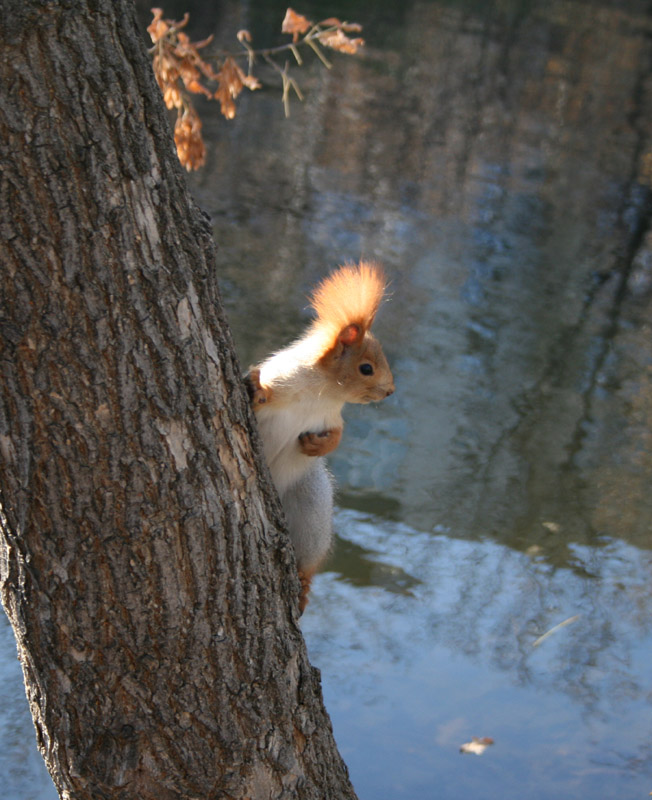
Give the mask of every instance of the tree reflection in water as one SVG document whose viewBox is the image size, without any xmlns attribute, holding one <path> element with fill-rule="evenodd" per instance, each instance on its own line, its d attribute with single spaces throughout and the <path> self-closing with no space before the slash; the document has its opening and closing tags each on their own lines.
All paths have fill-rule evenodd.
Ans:
<svg viewBox="0 0 652 800">
<path fill-rule="evenodd" d="M 397 377 L 397 395 L 377 409 L 350 408 L 343 445 L 331 460 L 340 486 L 339 546 L 302 624 L 321 669 L 338 736 L 362 797 L 460 796 L 554 798 L 640 796 L 651 790 L 650 712 L 652 459 L 652 250 L 649 230 L 652 174 L 651 19 L 646 3 L 407 2 L 399 9 L 338 7 L 337 14 L 363 22 L 368 49 L 364 59 L 338 59 L 329 73 L 317 66 L 302 77 L 307 99 L 286 123 L 274 91 L 249 100 L 232 126 L 211 119 L 208 169 L 192 178 L 199 199 L 213 217 L 222 257 L 223 285 L 242 361 L 250 364 L 301 328 L 306 291 L 326 269 L 347 259 L 378 258 L 393 278 L 393 296 L 376 323 Z M 476 763 L 458 759 L 456 747 L 472 735 L 492 735 L 498 743 Z M 254 24 L 237 3 L 222 18 L 235 29 Z M 281 5 L 269 3 L 269 16 L 257 10 L 258 28 L 272 25 Z M 546 630 L 576 615 L 576 620 L 533 647 Z"/>
</svg>

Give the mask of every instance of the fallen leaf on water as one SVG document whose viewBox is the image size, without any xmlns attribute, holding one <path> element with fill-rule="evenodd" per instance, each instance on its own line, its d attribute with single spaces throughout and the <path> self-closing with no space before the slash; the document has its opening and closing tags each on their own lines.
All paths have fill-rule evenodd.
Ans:
<svg viewBox="0 0 652 800">
<path fill-rule="evenodd" d="M 561 530 L 561 526 L 557 523 L 552 521 L 544 521 L 541 526 L 551 533 L 557 533 Z"/>
<path fill-rule="evenodd" d="M 494 744 L 494 740 L 490 737 L 472 737 L 471 742 L 465 743 L 460 746 L 460 753 L 470 753 L 480 755 L 484 752 L 487 747 Z"/>
</svg>

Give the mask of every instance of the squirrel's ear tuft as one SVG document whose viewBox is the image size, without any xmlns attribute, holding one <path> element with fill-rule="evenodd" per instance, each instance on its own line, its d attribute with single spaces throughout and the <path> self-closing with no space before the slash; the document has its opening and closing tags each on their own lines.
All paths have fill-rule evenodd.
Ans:
<svg viewBox="0 0 652 800">
<path fill-rule="evenodd" d="M 360 342 L 364 336 L 361 327 L 356 324 L 350 324 L 341 330 L 338 337 L 338 341 L 345 346 L 351 346 Z"/>
<path fill-rule="evenodd" d="M 386 283 L 383 271 L 378 265 L 368 262 L 361 262 L 357 265 L 349 264 L 342 266 L 322 281 L 312 293 L 311 304 L 316 312 L 317 318 L 314 323 L 316 327 L 328 328 L 334 336 L 352 324 L 358 325 L 363 335 L 370 328 L 379 305 L 383 297 Z"/>
</svg>

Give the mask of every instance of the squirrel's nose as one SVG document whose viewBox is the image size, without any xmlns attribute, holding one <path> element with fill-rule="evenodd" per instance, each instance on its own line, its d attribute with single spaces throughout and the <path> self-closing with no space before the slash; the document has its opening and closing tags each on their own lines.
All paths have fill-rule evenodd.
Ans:
<svg viewBox="0 0 652 800">
<path fill-rule="evenodd" d="M 395 387 L 392 383 L 391 387 L 386 390 L 386 392 L 385 396 L 387 397 L 393 394 L 395 390 Z"/>
</svg>

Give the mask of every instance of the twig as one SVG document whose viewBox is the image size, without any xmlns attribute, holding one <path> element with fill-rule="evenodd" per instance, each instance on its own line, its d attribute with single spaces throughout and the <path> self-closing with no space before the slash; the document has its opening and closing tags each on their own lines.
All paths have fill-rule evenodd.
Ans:
<svg viewBox="0 0 652 800">
<path fill-rule="evenodd" d="M 324 28 L 315 26 L 304 36 L 297 42 L 291 42 L 269 48 L 254 49 L 249 46 L 247 49 L 253 56 L 260 56 L 264 57 L 277 55 L 288 50 L 292 51 L 299 65 L 303 63 L 298 50 L 298 47 L 305 44 L 309 45 L 328 68 L 332 66 L 321 52 L 316 47 L 316 42 L 325 34 L 337 31 L 338 27 L 334 25 Z M 207 54 L 204 58 L 212 60 L 220 60 L 226 57 L 239 58 L 245 55 L 242 51 L 234 52 L 227 50 L 220 50 L 211 54 Z"/>
<path fill-rule="evenodd" d="M 556 625 L 539 637 L 532 643 L 532 647 L 538 647 L 542 642 L 562 628 L 573 623 L 579 619 L 581 615 L 575 615 L 570 617 L 562 622 Z"/>
<path fill-rule="evenodd" d="M 314 38 L 310 38 L 306 37 L 304 40 L 313 50 L 322 62 L 326 68 L 331 69 L 332 65 L 326 58 L 318 47 Z"/>
</svg>

